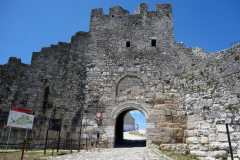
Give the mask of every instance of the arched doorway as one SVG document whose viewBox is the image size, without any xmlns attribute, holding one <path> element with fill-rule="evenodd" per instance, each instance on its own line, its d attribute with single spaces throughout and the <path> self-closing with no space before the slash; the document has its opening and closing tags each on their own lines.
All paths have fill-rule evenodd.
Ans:
<svg viewBox="0 0 240 160">
<path fill-rule="evenodd" d="M 117 147 L 118 147 L 118 144 L 121 144 L 123 141 L 123 134 L 124 126 L 123 128 L 124 121 L 124 117 L 129 111 L 133 110 L 137 110 L 141 112 L 145 117 L 147 119 L 149 116 L 149 108 L 150 108 L 148 104 L 142 103 L 138 103 L 133 101 L 129 101 L 124 103 L 123 103 L 118 106 L 112 113 L 112 117 L 115 121 L 115 131 L 114 136 L 115 142 L 114 146 Z M 145 142 L 144 146 L 146 146 L 146 139 Z M 146 129 L 146 134 L 147 132 L 147 127 Z M 142 147 L 142 144 L 141 145 Z"/>
</svg>

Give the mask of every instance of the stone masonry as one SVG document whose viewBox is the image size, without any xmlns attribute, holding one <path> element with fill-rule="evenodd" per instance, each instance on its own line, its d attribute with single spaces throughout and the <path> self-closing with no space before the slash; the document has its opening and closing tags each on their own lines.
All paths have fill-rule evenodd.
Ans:
<svg viewBox="0 0 240 160">
<path fill-rule="evenodd" d="M 236 45 L 228 49 L 215 53 L 209 53 L 199 48 L 188 48 L 182 43 L 174 42 L 172 10 L 171 4 L 155 4 L 155 11 L 148 11 L 147 3 L 140 3 L 133 15 L 119 6 L 115 6 L 109 9 L 109 15 L 104 14 L 102 9 L 92 9 L 89 32 L 77 32 L 71 39 L 70 43 L 60 42 L 56 45 L 45 47 L 39 52 L 33 52 L 31 64 L 23 64 L 19 58 L 11 57 L 6 65 L 0 65 L 0 142 L 5 142 L 9 130 L 5 128 L 10 106 L 14 106 L 29 109 L 36 111 L 33 128 L 29 133 L 34 139 L 33 143 L 44 142 L 45 137 L 47 126 L 47 117 L 61 118 L 63 122 L 61 133 L 62 138 L 72 138 L 76 140 L 79 138 L 81 112 L 83 111 L 82 139 L 86 137 L 91 130 L 94 136 L 99 132 L 102 147 L 114 147 L 117 136 L 117 126 L 119 117 L 124 113 L 133 110 L 140 110 L 146 117 L 147 146 L 154 146 L 162 150 L 171 150 L 181 153 L 189 151 L 202 159 L 227 159 L 229 152 L 225 127 L 216 124 L 216 119 L 234 119 L 239 118 L 240 98 L 240 67 L 239 63 L 240 45 Z M 240 156 L 240 132 L 238 127 L 232 126 L 230 130 L 234 155 L 237 160 Z M 13 129 L 11 141 L 22 143 L 22 139 L 25 135 L 25 129 Z M 95 112 L 103 112 L 100 122 L 95 117 Z M 49 139 L 54 138 L 53 132 L 49 132 Z M 165 115 L 166 110 L 170 111 L 171 115 Z M 45 146 L 36 146 L 40 149 Z"/>
</svg>

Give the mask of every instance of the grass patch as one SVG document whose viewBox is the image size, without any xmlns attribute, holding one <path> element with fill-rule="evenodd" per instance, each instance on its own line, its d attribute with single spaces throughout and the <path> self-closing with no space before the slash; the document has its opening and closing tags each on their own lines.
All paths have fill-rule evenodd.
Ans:
<svg viewBox="0 0 240 160">
<path fill-rule="evenodd" d="M 161 151 L 162 153 L 173 159 L 180 160 L 199 160 L 196 156 L 191 154 L 190 154 L 188 151 L 186 155 L 182 155 L 177 153 L 175 153 L 171 151 L 172 152 L 166 151 Z"/>
<path fill-rule="evenodd" d="M 32 151 L 24 152 L 24 160 L 38 160 L 44 158 L 42 157 L 47 157 L 52 156 L 52 152 L 49 151 L 51 150 L 46 151 L 46 155 L 44 155 L 44 151 L 42 150 L 38 150 L 40 151 Z M 15 152 L 8 152 L 7 155 L 6 153 L 2 153 L 0 151 L 0 159 L 4 159 L 5 158 L 5 154 L 6 154 L 6 158 L 7 159 L 15 160 L 19 160 L 21 158 L 22 152 L 23 151 L 19 151 Z M 69 151 L 59 151 L 59 153 L 56 152 L 56 149 L 53 155 L 55 156 L 59 155 L 63 155 L 68 154 L 72 151 L 67 152 Z"/>
</svg>

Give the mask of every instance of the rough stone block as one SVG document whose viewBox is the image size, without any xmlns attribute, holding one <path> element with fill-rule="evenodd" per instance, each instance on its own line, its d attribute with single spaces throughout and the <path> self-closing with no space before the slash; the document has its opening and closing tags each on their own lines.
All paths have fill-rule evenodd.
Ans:
<svg viewBox="0 0 240 160">
<path fill-rule="evenodd" d="M 174 136 L 177 137 L 183 137 L 184 135 L 183 129 L 173 129 L 174 131 Z"/>
<path fill-rule="evenodd" d="M 186 144 L 176 144 L 176 148 L 179 152 L 180 151 L 188 150 L 188 145 Z"/>
<path fill-rule="evenodd" d="M 202 150 L 202 145 L 200 144 L 189 144 L 189 149 L 192 150 L 198 151 Z"/>
<path fill-rule="evenodd" d="M 190 153 L 197 156 L 198 157 L 206 157 L 207 156 L 207 152 L 201 151 L 190 151 Z"/>
<path fill-rule="evenodd" d="M 166 107 L 168 109 L 172 109 L 176 110 L 180 107 L 176 104 L 167 104 Z"/>
<path fill-rule="evenodd" d="M 161 150 L 171 150 L 171 145 L 173 144 L 161 144 L 160 147 Z"/>
<path fill-rule="evenodd" d="M 209 143 L 209 139 L 205 137 L 201 137 L 201 141 L 200 139 L 201 144 L 208 144 Z"/>
<path fill-rule="evenodd" d="M 156 128 L 156 123 L 146 123 L 146 128 Z"/>
<path fill-rule="evenodd" d="M 159 122 L 164 120 L 160 120 L 162 119 L 160 118 L 165 116 L 157 115 L 150 115 L 152 116 L 148 116 L 150 117 L 146 119 L 146 122 L 149 123 L 154 123 Z"/>
<path fill-rule="evenodd" d="M 239 103 L 239 102 L 238 98 L 230 98 L 228 102 L 228 103 L 235 104 Z"/>
<path fill-rule="evenodd" d="M 188 118 L 188 122 L 192 122 L 199 121 L 199 115 L 189 115 Z"/>
<path fill-rule="evenodd" d="M 171 138 L 169 137 L 162 137 L 156 136 L 155 138 L 155 135 L 152 141 L 152 143 L 160 144 L 163 143 L 170 143 L 171 142 Z"/>
<path fill-rule="evenodd" d="M 187 125 L 187 129 L 197 129 L 198 127 L 198 122 L 188 122 Z"/>
<path fill-rule="evenodd" d="M 179 121 L 180 123 L 184 123 L 188 122 L 188 120 L 187 116 L 179 116 Z"/>
<path fill-rule="evenodd" d="M 156 135 L 156 136 L 160 135 L 160 132 L 158 128 L 151 128 L 147 129 L 147 134 L 148 136 L 152 136 Z"/>
<path fill-rule="evenodd" d="M 179 116 L 173 115 L 172 118 L 172 122 L 174 123 L 178 123 L 179 121 Z"/>
<path fill-rule="evenodd" d="M 194 135 L 194 131 L 192 130 L 185 130 L 184 132 L 184 136 L 187 137 L 193 137 Z"/>
<path fill-rule="evenodd" d="M 216 127 L 219 133 L 220 132 L 225 133 L 226 131 L 226 126 L 224 125 L 216 125 Z M 235 130 L 230 126 L 228 126 L 229 132 L 233 132 Z"/>
<path fill-rule="evenodd" d="M 237 152 L 238 158 L 240 158 L 240 149 L 238 149 Z"/>
<path fill-rule="evenodd" d="M 215 118 L 219 118 L 219 116 L 217 111 L 209 111 L 209 117 L 213 119 Z M 216 109 L 216 106 L 215 107 Z"/>
<path fill-rule="evenodd" d="M 170 128 L 183 128 L 183 129 L 187 128 L 186 124 L 178 123 L 170 123 L 168 124 Z"/>
<path fill-rule="evenodd" d="M 194 137 L 189 137 L 186 139 L 186 143 L 189 144 L 195 144 L 199 143 L 199 142 L 198 138 Z"/>
<path fill-rule="evenodd" d="M 214 133 L 210 134 L 209 135 L 209 139 L 210 143 L 211 141 L 215 141 L 216 139 L 216 134 Z"/>
<path fill-rule="evenodd" d="M 164 110 L 154 110 L 154 114 L 159 115 L 164 115 L 164 113 L 165 115 Z"/>
<path fill-rule="evenodd" d="M 228 141 L 227 134 L 221 133 L 219 133 L 218 136 L 218 141 L 223 142 L 224 142 Z"/>
<path fill-rule="evenodd" d="M 204 129 L 208 129 L 212 126 L 208 123 L 205 123 L 201 125 L 201 128 Z"/>
<path fill-rule="evenodd" d="M 157 110 L 162 110 L 166 109 L 166 104 L 156 104 L 158 105 L 154 105 L 154 109 Z"/>
<path fill-rule="evenodd" d="M 164 122 L 162 123 L 167 122 L 173 123 L 172 122 L 172 116 L 166 116 L 162 115 L 161 118 L 161 122 Z"/>
<path fill-rule="evenodd" d="M 226 151 L 211 151 L 208 153 L 210 157 L 214 157 L 219 158 L 228 157 L 228 152 Z"/>
</svg>

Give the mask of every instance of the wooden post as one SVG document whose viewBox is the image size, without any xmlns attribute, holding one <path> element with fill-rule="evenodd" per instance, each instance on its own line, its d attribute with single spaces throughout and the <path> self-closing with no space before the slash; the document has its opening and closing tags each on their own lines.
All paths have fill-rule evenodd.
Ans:
<svg viewBox="0 0 240 160">
<path fill-rule="evenodd" d="M 71 139 L 71 155 L 72 153 L 72 137 Z"/>
<path fill-rule="evenodd" d="M 30 136 L 27 140 L 26 153 L 29 145 Z"/>
<path fill-rule="evenodd" d="M 52 157 L 53 155 L 55 144 L 56 137 L 55 137 L 52 150 Z"/>
<path fill-rule="evenodd" d="M 44 156 L 46 153 L 47 142 L 48 134 L 48 128 L 47 131 L 45 143 Z"/>
<path fill-rule="evenodd" d="M 57 148 L 57 152 L 58 154 L 60 143 L 60 139 L 61 139 L 60 135 L 60 131 L 59 131 L 58 144 Z"/>
<path fill-rule="evenodd" d="M 87 149 L 87 136 L 86 138 L 86 151 Z"/>
<path fill-rule="evenodd" d="M 24 139 L 22 152 L 21 160 L 23 160 L 24 152 L 25 148 L 25 144 L 26 140 Z"/>
</svg>

